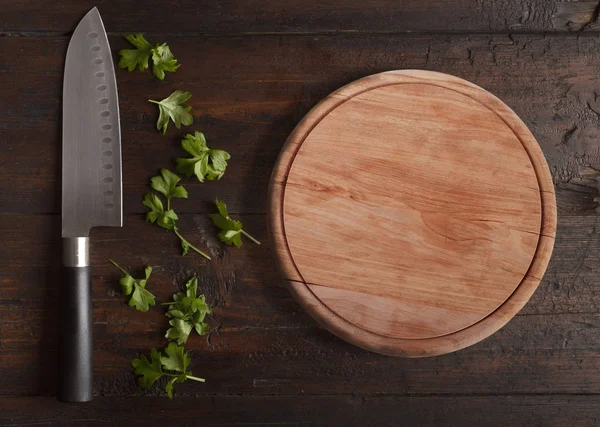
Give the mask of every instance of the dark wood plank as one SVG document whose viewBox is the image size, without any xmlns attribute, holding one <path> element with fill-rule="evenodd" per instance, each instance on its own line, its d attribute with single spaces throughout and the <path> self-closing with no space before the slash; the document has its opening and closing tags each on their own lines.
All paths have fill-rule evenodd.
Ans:
<svg viewBox="0 0 600 427">
<path fill-rule="evenodd" d="M 161 84 L 148 73 L 118 71 L 123 134 L 125 210 L 130 213 L 143 211 L 140 201 L 147 188 L 148 179 L 162 166 L 173 167 L 172 158 L 183 154 L 178 147 L 180 137 L 189 130 L 202 129 L 213 146 L 231 151 L 233 158 L 223 180 L 202 185 L 189 180 L 190 199 L 177 203 L 181 212 L 207 212 L 206 201 L 219 196 L 228 202 L 233 212 L 264 213 L 269 175 L 282 145 L 294 126 L 313 105 L 336 88 L 366 75 L 391 69 L 422 68 L 455 74 L 480 85 L 500 97 L 520 115 L 539 141 L 550 165 L 556 185 L 560 213 L 572 215 L 596 215 L 600 158 L 598 153 L 600 101 L 596 99 L 600 89 L 596 82 L 600 69 L 600 39 L 591 37 L 491 36 L 421 36 L 374 36 L 282 37 L 273 36 L 226 38 L 195 37 L 169 38 L 183 65 L 180 70 Z M 0 149 L 11 155 L 0 158 L 0 174 L 13 178 L 0 184 L 0 195 L 4 212 L 59 213 L 60 98 L 63 60 L 68 38 L 24 38 L 2 37 L 0 41 L 0 51 L 25 52 L 36 61 L 37 67 L 31 67 L 28 61 L 0 61 L 0 75 L 20 76 L 0 89 L 0 107 L 5 113 L 0 118 Z M 166 97 L 174 88 L 191 90 L 196 124 L 184 130 L 169 129 L 166 137 L 155 130 L 156 108 L 145 99 Z M 125 40 L 118 37 L 111 39 L 115 50 L 125 46 Z"/>
<path fill-rule="evenodd" d="M 396 359 L 373 354 L 351 346 L 320 328 L 299 307 L 284 288 L 273 264 L 266 236 L 264 215 L 239 215 L 248 230 L 264 243 L 260 247 L 247 244 L 240 249 L 221 247 L 214 238 L 214 230 L 205 215 L 182 215 L 180 230 L 192 241 L 209 248 L 214 258 L 210 263 L 195 255 L 180 257 L 176 240 L 172 234 L 145 223 L 142 215 L 127 215 L 124 228 L 95 229 L 92 234 L 93 293 L 96 348 L 96 393 L 103 395 L 134 395 L 140 393 L 131 374 L 130 360 L 139 353 L 165 345 L 166 320 L 160 307 L 142 314 L 126 306 L 118 291 L 119 274 L 106 260 L 111 257 L 138 274 L 146 264 L 156 267 L 149 287 L 160 301 L 166 301 L 191 274 L 198 273 L 202 290 L 216 307 L 212 323 L 216 329 L 207 338 L 192 337 L 187 347 L 194 352 L 193 371 L 208 378 L 207 384 L 181 384 L 182 393 L 322 394 L 355 392 L 408 394 L 539 393 L 600 393 L 600 361 L 597 356 L 600 343 L 598 336 L 600 296 L 600 234 L 595 217 L 560 217 L 556 247 L 550 267 L 537 292 L 521 313 L 497 334 L 471 348 L 442 357 L 426 359 Z M 0 352 L 0 395 L 53 394 L 56 351 L 56 327 L 58 275 L 59 215 L 2 215 L 0 223 L 4 251 L 0 251 Z"/>
<path fill-rule="evenodd" d="M 415 427 L 424 426 L 504 426 L 584 427 L 597 425 L 599 418 L 600 398 L 596 396 L 442 396 L 429 397 L 379 396 L 364 396 L 360 394 L 326 396 L 215 396 L 177 397 L 172 401 L 162 398 L 142 398 L 101 397 L 86 405 L 73 405 L 59 404 L 51 398 L 0 398 L 0 423 L 5 426 L 57 425 L 68 426 L 142 425 L 151 426 L 175 425 L 182 426 L 344 426 L 390 426 L 407 425 Z"/>
<path fill-rule="evenodd" d="M 230 0 L 217 2 L 185 0 L 181 1 L 165 0 L 158 5 L 141 6 L 135 2 L 112 2 L 108 0 L 66 0 L 58 7 L 50 0 L 37 1 L 33 4 L 3 0 L 0 5 L 3 12 L 0 18 L 0 31 L 10 32 L 39 31 L 61 33 L 71 32 L 81 17 L 93 6 L 98 6 L 109 32 L 146 31 L 160 33 L 238 34 L 242 33 L 387 32 L 460 32 L 587 31 L 597 30 L 597 1 L 531 0 L 452 0 L 434 1 L 403 0 L 397 1 L 383 0 L 351 1 L 335 0 L 326 2 L 312 1 L 283 2 L 275 0 Z"/>
<path fill-rule="evenodd" d="M 599 344 L 597 332 L 600 322 L 598 315 L 547 315 L 543 316 L 519 316 L 491 338 L 465 350 L 436 358 L 414 359 L 391 358 L 364 351 L 334 337 L 325 330 L 315 327 L 223 327 L 208 338 L 192 336 L 185 347 L 192 352 L 191 371 L 207 380 L 204 384 L 189 382 L 178 385 L 179 394 L 252 394 L 256 395 L 361 393 L 368 394 L 445 394 L 452 395 L 475 394 L 600 394 L 600 362 L 597 356 Z M 95 323 L 95 391 L 96 395 L 129 396 L 142 394 L 132 375 L 131 361 L 141 353 L 148 354 L 151 348 L 161 348 L 167 343 L 161 336 L 161 322 L 154 316 L 136 317 L 118 309 L 102 311 L 96 303 L 94 315 L 108 320 Z M 43 337 L 53 325 L 44 326 L 33 315 L 27 324 L 3 323 L 3 357 L 0 363 L 0 396 L 54 395 L 56 350 L 55 342 Z M 149 395 L 165 395 L 164 391 L 156 386 Z"/>
</svg>

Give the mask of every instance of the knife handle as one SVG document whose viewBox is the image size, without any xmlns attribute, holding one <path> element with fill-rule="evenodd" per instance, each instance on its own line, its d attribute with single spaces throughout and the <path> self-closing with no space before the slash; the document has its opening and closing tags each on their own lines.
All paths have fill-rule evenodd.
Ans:
<svg viewBox="0 0 600 427">
<path fill-rule="evenodd" d="M 93 347 L 92 332 L 93 328 L 91 304 L 91 268 L 89 264 L 89 238 L 85 237 L 63 238 L 63 265 L 61 277 L 59 308 L 59 319 L 58 378 L 58 385 L 57 394 L 58 400 L 65 402 L 84 402 L 91 401 L 93 397 Z"/>
</svg>

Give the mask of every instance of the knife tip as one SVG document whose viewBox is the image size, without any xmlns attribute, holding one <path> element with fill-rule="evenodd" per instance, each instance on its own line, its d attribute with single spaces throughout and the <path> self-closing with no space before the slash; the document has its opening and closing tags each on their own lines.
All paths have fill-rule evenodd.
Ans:
<svg viewBox="0 0 600 427">
<path fill-rule="evenodd" d="M 86 15 L 86 16 L 95 15 L 100 16 L 98 8 L 96 6 L 92 8 L 91 8 Z"/>
</svg>

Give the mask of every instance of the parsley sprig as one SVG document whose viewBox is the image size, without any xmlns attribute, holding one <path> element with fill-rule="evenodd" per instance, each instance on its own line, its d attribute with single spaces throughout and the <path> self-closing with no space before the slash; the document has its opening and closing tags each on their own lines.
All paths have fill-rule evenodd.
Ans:
<svg viewBox="0 0 600 427">
<path fill-rule="evenodd" d="M 134 307 L 139 311 L 143 312 L 147 312 L 150 306 L 155 306 L 155 296 L 146 289 L 147 282 L 152 272 L 152 267 L 148 265 L 145 269 L 145 279 L 135 279 L 123 268 L 111 259 L 110 262 L 125 275 L 120 280 L 123 294 L 130 297 L 128 303 L 129 306 Z"/>
<path fill-rule="evenodd" d="M 187 380 L 191 380 L 199 382 L 205 382 L 205 379 L 193 376 L 191 371 L 186 371 L 191 361 L 187 354 L 190 352 L 185 352 L 184 347 L 171 342 L 164 350 L 165 355 L 153 348 L 151 351 L 149 361 L 144 354 L 133 360 L 132 365 L 134 369 L 134 373 L 138 378 L 138 382 L 139 386 L 149 391 L 158 379 L 165 376 L 171 378 L 165 386 L 165 390 L 169 398 L 173 399 L 173 388 L 174 384 L 183 382 Z"/>
<path fill-rule="evenodd" d="M 224 175 L 227 165 L 227 161 L 231 158 L 230 154 L 225 151 L 216 149 L 212 149 L 207 146 L 206 138 L 202 132 L 195 131 L 194 134 L 187 134 L 182 141 L 182 148 L 192 156 L 185 158 L 176 158 L 177 165 L 176 167 L 177 171 L 189 177 L 195 175 L 200 182 L 204 182 L 205 178 L 209 180 L 218 180 Z"/>
<path fill-rule="evenodd" d="M 158 44 L 154 46 L 147 41 L 141 33 L 127 35 L 125 38 L 136 49 L 124 49 L 119 52 L 120 57 L 119 64 L 119 68 L 126 68 L 132 72 L 136 67 L 141 71 L 145 71 L 149 65 L 149 59 L 152 58 L 153 65 L 152 69 L 155 77 L 162 81 L 165 77 L 165 72 L 175 72 L 180 66 L 169 47 L 166 43 Z"/>
<path fill-rule="evenodd" d="M 195 276 L 185 284 L 186 288 L 185 292 L 179 292 L 173 295 L 173 302 L 165 303 L 161 305 L 168 305 L 168 310 L 165 315 L 171 319 L 168 323 L 172 326 L 167 331 L 165 337 L 171 340 L 176 340 L 179 345 L 186 343 L 190 333 L 194 328 L 199 335 L 205 335 L 208 331 L 209 325 L 204 322 L 206 315 L 211 313 L 211 309 L 207 304 L 205 300 L 205 295 L 197 295 L 198 285 L 198 281 Z"/>
<path fill-rule="evenodd" d="M 192 244 L 181 235 L 176 225 L 176 221 L 179 219 L 176 213 L 171 207 L 171 198 L 187 198 L 188 194 L 184 187 L 178 184 L 181 178 L 172 172 L 166 169 L 161 169 L 161 174 L 151 178 L 151 187 L 166 198 L 166 209 L 160 198 L 154 193 L 147 193 L 142 202 L 149 210 L 146 215 L 146 220 L 151 223 L 154 223 L 163 228 L 173 232 L 180 240 L 182 248 L 182 255 L 186 255 L 190 248 L 210 261 L 211 257 Z"/>
<path fill-rule="evenodd" d="M 259 246 L 261 243 L 247 232 L 243 230 L 243 223 L 240 221 L 234 220 L 229 216 L 226 205 L 223 201 L 216 200 L 216 205 L 219 212 L 212 215 L 211 218 L 214 224 L 221 230 L 218 234 L 218 238 L 224 243 L 228 245 L 234 245 L 239 248 L 242 244 L 242 235 L 246 237 Z"/>
<path fill-rule="evenodd" d="M 178 130 L 182 125 L 191 125 L 193 122 L 193 117 L 190 111 L 192 107 L 188 105 L 184 105 L 192 96 L 190 92 L 178 90 L 176 90 L 166 98 L 159 101 L 149 99 L 148 101 L 158 105 L 159 111 L 159 117 L 156 126 L 158 130 L 165 134 L 171 119 Z"/>
</svg>

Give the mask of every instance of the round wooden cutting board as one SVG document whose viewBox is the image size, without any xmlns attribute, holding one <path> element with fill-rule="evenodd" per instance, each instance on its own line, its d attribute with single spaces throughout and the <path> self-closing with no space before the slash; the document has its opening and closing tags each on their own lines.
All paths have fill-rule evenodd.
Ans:
<svg viewBox="0 0 600 427">
<path fill-rule="evenodd" d="M 365 349 L 385 354 L 410 357 L 438 355 L 463 348 L 486 338 L 508 322 L 523 306 L 535 290 L 547 266 L 553 246 L 556 227 L 556 206 L 552 181 L 545 159 L 534 137 L 513 111 L 497 98 L 477 86 L 459 78 L 435 72 L 412 70 L 387 72 L 360 79 L 336 91 L 311 110 L 288 138 L 274 171 L 269 194 L 269 226 L 279 265 L 293 295 L 308 313 L 334 334 Z"/>
</svg>

